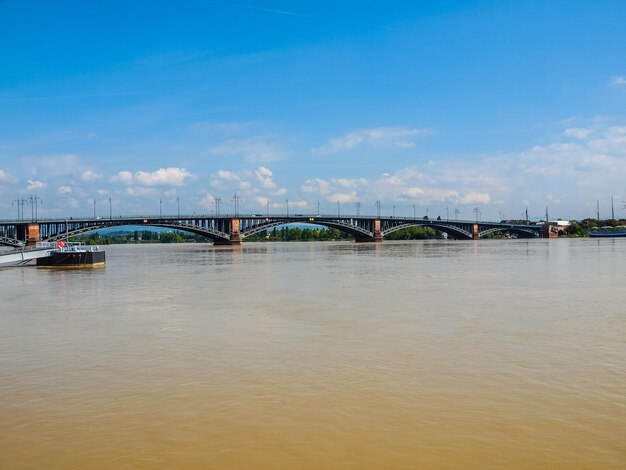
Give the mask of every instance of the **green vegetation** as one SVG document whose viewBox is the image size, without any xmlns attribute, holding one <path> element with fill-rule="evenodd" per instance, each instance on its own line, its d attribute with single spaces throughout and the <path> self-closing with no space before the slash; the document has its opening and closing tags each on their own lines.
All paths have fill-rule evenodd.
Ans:
<svg viewBox="0 0 626 470">
<path fill-rule="evenodd" d="M 426 239 L 441 238 L 441 233 L 430 227 L 408 227 L 391 233 L 385 236 L 385 240 L 407 240 Z"/>
<path fill-rule="evenodd" d="M 281 227 L 276 227 L 271 230 L 260 232 L 247 238 L 246 241 L 321 241 L 344 240 L 353 240 L 353 237 L 333 228 L 324 229 L 322 228 L 304 228 L 283 226 Z"/>
<path fill-rule="evenodd" d="M 70 241 L 77 242 L 81 242 L 90 245 L 127 244 L 138 243 L 185 243 L 206 242 L 205 238 L 199 235 L 177 231 L 159 232 L 147 230 L 136 231 L 120 231 L 104 233 L 95 232 L 70 238 Z"/>
<path fill-rule="evenodd" d="M 589 231 L 594 228 L 598 228 L 610 226 L 611 227 L 626 225 L 626 220 L 624 219 L 617 220 L 615 219 L 599 220 L 588 218 L 581 221 L 571 221 L 569 226 L 566 229 L 566 237 L 586 237 L 589 235 Z"/>
</svg>

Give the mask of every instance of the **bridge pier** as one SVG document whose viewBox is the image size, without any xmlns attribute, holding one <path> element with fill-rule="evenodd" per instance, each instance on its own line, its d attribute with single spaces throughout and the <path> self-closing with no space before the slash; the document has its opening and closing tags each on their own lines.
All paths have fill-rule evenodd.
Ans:
<svg viewBox="0 0 626 470">
<path fill-rule="evenodd" d="M 479 225 L 477 224 L 473 224 L 472 233 L 472 239 L 474 240 L 478 240 L 480 239 L 479 230 Z"/>
<path fill-rule="evenodd" d="M 380 243 L 383 241 L 383 237 L 381 229 L 381 223 L 380 219 L 374 220 L 374 225 L 373 236 L 369 237 L 365 236 L 355 236 L 355 242 L 360 243 L 369 243 L 373 242 Z"/>
<path fill-rule="evenodd" d="M 230 236 L 229 240 L 221 239 L 214 239 L 214 245 L 226 245 L 230 246 L 235 245 L 242 245 L 242 239 L 240 229 L 240 219 L 230 219 Z"/>
<path fill-rule="evenodd" d="M 33 246 L 37 244 L 41 240 L 40 231 L 40 225 L 37 223 L 25 223 L 17 226 L 17 239 L 25 241 L 26 246 Z"/>
</svg>

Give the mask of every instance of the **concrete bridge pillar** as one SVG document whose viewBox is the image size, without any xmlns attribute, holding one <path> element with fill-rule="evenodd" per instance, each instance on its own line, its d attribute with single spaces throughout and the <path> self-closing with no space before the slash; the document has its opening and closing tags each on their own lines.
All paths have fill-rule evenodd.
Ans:
<svg viewBox="0 0 626 470">
<path fill-rule="evenodd" d="M 37 244 L 41 240 L 40 233 L 40 225 L 37 223 L 26 223 L 17 226 L 17 239 L 25 241 L 26 246 L 33 246 Z"/>
<path fill-rule="evenodd" d="M 240 219 L 230 219 L 230 240 L 215 240 L 214 243 L 216 245 L 242 245 L 242 239 L 240 229 Z"/>
<path fill-rule="evenodd" d="M 375 219 L 374 224 L 373 237 L 355 237 L 355 242 L 375 242 L 382 243 L 383 239 L 381 228 L 381 223 L 380 219 Z"/>
<path fill-rule="evenodd" d="M 473 240 L 477 240 L 480 239 L 479 232 L 479 228 L 478 224 L 473 224 L 472 233 L 472 238 Z"/>
</svg>

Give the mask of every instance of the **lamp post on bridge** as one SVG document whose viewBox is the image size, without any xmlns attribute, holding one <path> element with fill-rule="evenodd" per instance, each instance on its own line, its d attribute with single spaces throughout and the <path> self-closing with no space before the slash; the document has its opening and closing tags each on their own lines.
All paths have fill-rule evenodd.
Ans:
<svg viewBox="0 0 626 470">
<path fill-rule="evenodd" d="M 232 200 L 233 200 L 234 204 L 235 217 L 238 217 L 239 213 L 239 206 L 241 201 L 241 197 L 236 193 L 235 193 Z"/>
<path fill-rule="evenodd" d="M 337 207 L 338 215 L 338 219 L 340 216 L 340 201 L 337 201 Z"/>
<path fill-rule="evenodd" d="M 18 215 L 18 220 L 23 220 L 24 216 L 24 205 L 28 205 L 28 201 L 25 197 L 20 197 L 13 201 L 13 203 L 18 206 L 17 207 Z"/>
<path fill-rule="evenodd" d="M 96 200 L 97 199 L 93 198 L 93 218 L 96 219 Z"/>
<path fill-rule="evenodd" d="M 474 212 L 476 215 L 476 222 L 479 222 L 480 218 L 480 216 L 481 212 L 480 212 L 479 208 L 475 208 L 474 211 Z"/>
<path fill-rule="evenodd" d="M 413 218 L 415 221 L 416 217 L 416 204 L 414 203 L 412 204 L 413 212 Z"/>
<path fill-rule="evenodd" d="M 395 211 L 396 207 L 394 204 L 392 207 L 392 218 L 395 218 Z"/>
<path fill-rule="evenodd" d="M 216 197 L 214 201 L 215 207 L 215 213 L 216 217 L 219 217 L 220 213 L 220 205 L 222 202 L 221 198 L 217 197 Z"/>
<path fill-rule="evenodd" d="M 159 217 L 162 218 L 162 199 L 160 199 L 159 202 Z"/>
<path fill-rule="evenodd" d="M 285 201 L 286 203 L 286 216 L 289 217 L 289 200 L 287 197 Z"/>
<path fill-rule="evenodd" d="M 33 197 L 32 193 L 29 198 L 31 207 L 31 221 L 35 223 L 38 219 L 38 211 L 37 213 L 38 206 L 38 202 L 42 202 L 42 200 L 38 195 L 34 195 Z"/>
<path fill-rule="evenodd" d="M 176 199 L 177 205 L 177 218 L 180 219 L 180 200 L 178 195 Z"/>
<path fill-rule="evenodd" d="M 110 220 L 112 220 L 112 199 L 110 195 L 108 198 L 110 209 Z"/>
<path fill-rule="evenodd" d="M 455 218 L 455 220 L 458 220 L 458 217 L 460 213 L 460 212 L 458 208 L 454 210 Z"/>
<path fill-rule="evenodd" d="M 360 210 L 362 206 L 361 202 L 357 202 L 359 201 L 355 202 L 356 216 L 359 217 L 360 215 Z"/>
<path fill-rule="evenodd" d="M 380 219 L 381 209 L 381 201 L 379 200 L 376 201 L 377 214 L 377 218 Z"/>
</svg>

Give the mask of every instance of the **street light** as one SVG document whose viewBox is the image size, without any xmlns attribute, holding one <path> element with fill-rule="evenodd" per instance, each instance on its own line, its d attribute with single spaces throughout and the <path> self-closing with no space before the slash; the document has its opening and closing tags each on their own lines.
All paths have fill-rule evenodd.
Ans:
<svg viewBox="0 0 626 470">
<path fill-rule="evenodd" d="M 159 202 L 159 215 L 161 219 L 162 217 L 162 199 L 160 199 Z"/>
<path fill-rule="evenodd" d="M 222 202 L 221 198 L 217 197 L 214 200 L 216 217 L 219 217 L 220 213 L 220 205 Z"/>
<path fill-rule="evenodd" d="M 338 218 L 340 217 L 340 203 L 338 200 L 337 202 Z"/>
<path fill-rule="evenodd" d="M 355 202 L 356 214 L 357 217 L 361 216 L 360 215 L 360 210 L 362 206 L 361 202 L 357 202 L 359 201 Z"/>
<path fill-rule="evenodd" d="M 289 217 L 289 200 L 287 197 L 285 201 L 286 203 L 286 216 Z"/>
<path fill-rule="evenodd" d="M 460 213 L 460 211 L 458 208 L 454 210 L 455 218 L 455 220 L 458 220 L 458 217 Z"/>
<path fill-rule="evenodd" d="M 392 218 L 395 218 L 395 211 L 396 207 L 394 204 L 392 207 Z"/>
<path fill-rule="evenodd" d="M 415 221 L 416 217 L 416 207 L 415 203 L 412 204 L 413 210 L 413 218 Z"/>
<path fill-rule="evenodd" d="M 177 203 L 177 218 L 180 219 L 180 202 L 179 197 L 178 195 L 176 199 Z"/>
<path fill-rule="evenodd" d="M 110 209 L 110 220 L 112 220 L 112 200 L 110 195 L 108 198 Z"/>
<path fill-rule="evenodd" d="M 235 193 L 232 200 L 234 203 L 235 217 L 237 217 L 239 213 L 239 206 L 241 199 L 241 197 L 236 193 Z"/>
<path fill-rule="evenodd" d="M 376 201 L 377 214 L 377 218 L 380 219 L 381 207 L 381 201 L 379 200 Z"/>
</svg>

